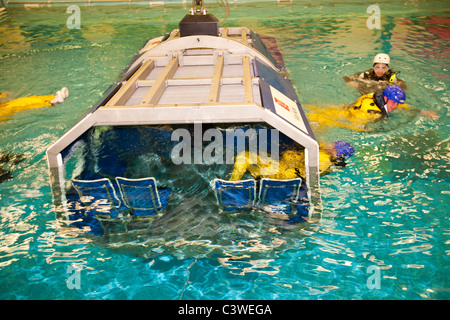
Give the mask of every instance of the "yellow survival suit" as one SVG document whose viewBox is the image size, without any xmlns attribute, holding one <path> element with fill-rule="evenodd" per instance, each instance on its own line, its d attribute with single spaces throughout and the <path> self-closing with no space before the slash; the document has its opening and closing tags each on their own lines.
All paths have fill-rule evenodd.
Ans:
<svg viewBox="0 0 450 320">
<path fill-rule="evenodd" d="M 0 102 L 0 122 L 8 120 L 10 116 L 18 112 L 25 110 L 45 107 L 61 103 L 68 97 L 68 92 L 67 88 L 63 88 L 54 95 L 38 96 L 32 96 L 15 99 L 5 103 Z M 4 94 L 0 94 L 1 99 L 6 96 Z"/>
<path fill-rule="evenodd" d="M 344 105 L 332 106 L 326 108 L 322 108 L 315 106 L 306 106 L 310 110 L 307 114 L 307 118 L 313 126 L 320 127 L 340 127 L 358 131 L 367 131 L 367 124 L 374 122 L 387 115 L 379 105 L 384 104 L 384 102 L 376 100 L 382 98 L 376 93 L 371 93 L 362 96 L 353 104 L 349 106 Z M 398 108 L 409 109 L 406 104 L 398 104 Z"/>
<path fill-rule="evenodd" d="M 233 171 L 230 180 L 234 181 L 241 180 L 244 174 L 248 171 L 255 178 L 290 179 L 301 177 L 306 178 L 304 151 L 299 151 L 289 150 L 284 152 L 280 160 L 276 161 L 266 155 L 260 155 L 246 151 L 239 153 L 236 158 Z M 333 164 L 332 156 L 323 150 L 319 150 L 319 169 L 320 173 L 324 173 L 328 171 Z"/>
</svg>

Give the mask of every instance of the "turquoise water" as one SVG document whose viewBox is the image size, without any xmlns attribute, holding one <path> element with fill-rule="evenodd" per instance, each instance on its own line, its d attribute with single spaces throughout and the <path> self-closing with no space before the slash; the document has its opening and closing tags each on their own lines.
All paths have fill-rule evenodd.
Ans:
<svg viewBox="0 0 450 320">
<path fill-rule="evenodd" d="M 44 151 L 65 132 L 102 94 L 117 77 L 148 38 L 158 36 L 175 28 L 186 12 L 181 4 L 157 7 L 135 6 L 81 6 L 81 29 L 68 29 L 66 7 L 24 9 L 11 7 L 7 17 L 0 21 L 0 88 L 15 97 L 53 93 L 66 85 L 71 94 L 63 105 L 21 112 L 0 125 L 0 150 L 25 154 L 25 160 L 12 168 L 13 179 L 0 184 L 0 299 L 410 299 L 449 299 L 450 294 L 448 197 L 449 193 L 449 100 L 450 6 L 440 0 L 417 4 L 381 0 L 381 30 L 367 28 L 367 3 L 329 1 L 313 4 L 295 0 L 291 5 L 272 2 L 233 3 L 225 26 L 248 26 L 256 32 L 276 37 L 302 105 L 351 104 L 359 94 L 344 84 L 341 77 L 368 69 L 372 58 L 378 51 L 390 54 L 393 67 L 408 84 L 407 101 L 413 107 L 437 112 L 440 117 L 436 121 L 413 113 L 396 114 L 373 133 L 360 133 L 338 128 L 317 134 L 325 142 L 344 138 L 355 146 L 356 152 L 345 169 L 336 170 L 321 179 L 323 209 L 321 221 L 290 226 L 256 213 L 236 216 L 219 215 L 214 211 L 200 212 L 198 206 L 214 200 L 198 188 L 204 181 L 192 181 L 192 197 L 179 200 L 180 210 L 161 221 L 153 234 L 125 235 L 121 238 L 97 237 L 69 227 L 55 214 Z M 221 19 L 225 12 L 215 4 L 208 7 Z M 78 275 L 70 271 L 71 265 L 81 269 Z M 220 170 L 215 167 L 192 170 Z M 78 286 L 71 286 L 75 274 Z"/>
</svg>

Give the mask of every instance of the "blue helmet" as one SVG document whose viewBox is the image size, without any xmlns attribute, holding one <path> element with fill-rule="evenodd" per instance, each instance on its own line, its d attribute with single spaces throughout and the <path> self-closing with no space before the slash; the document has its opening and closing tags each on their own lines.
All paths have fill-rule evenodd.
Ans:
<svg viewBox="0 0 450 320">
<path fill-rule="evenodd" d="M 406 98 L 406 95 L 404 91 L 400 86 L 396 85 L 390 85 L 383 90 L 383 96 L 387 97 L 390 100 L 392 100 L 398 103 L 404 103 Z"/>
<path fill-rule="evenodd" d="M 344 141 L 337 141 L 334 143 L 334 147 L 336 152 L 336 156 L 340 158 L 348 158 L 352 156 L 354 152 L 354 148 L 348 143 Z"/>
</svg>

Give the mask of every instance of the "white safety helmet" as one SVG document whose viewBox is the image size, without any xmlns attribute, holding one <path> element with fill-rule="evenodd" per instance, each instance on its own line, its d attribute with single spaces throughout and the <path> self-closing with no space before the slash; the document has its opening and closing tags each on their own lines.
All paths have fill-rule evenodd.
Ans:
<svg viewBox="0 0 450 320">
<path fill-rule="evenodd" d="M 381 54 L 378 54 L 374 57 L 373 64 L 374 65 L 378 63 L 385 63 L 385 64 L 389 65 L 390 61 L 390 59 L 389 55 L 383 53 L 379 53 Z"/>
</svg>

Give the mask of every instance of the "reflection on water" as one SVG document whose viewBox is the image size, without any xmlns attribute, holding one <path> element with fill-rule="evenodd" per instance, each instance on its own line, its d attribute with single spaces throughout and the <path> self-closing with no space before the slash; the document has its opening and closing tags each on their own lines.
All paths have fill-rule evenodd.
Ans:
<svg viewBox="0 0 450 320">
<path fill-rule="evenodd" d="M 231 266 L 233 270 L 242 268 L 241 273 L 256 272 L 263 269 L 258 265 L 264 261 L 265 268 L 270 268 L 270 264 L 276 261 L 267 258 L 273 256 L 290 242 L 299 240 L 290 237 L 295 235 L 294 229 L 304 228 L 304 226 L 290 226 L 279 220 L 270 218 L 267 214 L 257 211 L 247 212 L 235 215 L 227 215 L 219 212 L 215 200 L 206 200 L 200 191 L 194 199 L 179 201 L 172 199 L 172 210 L 168 210 L 150 221 L 140 220 L 126 220 L 107 223 L 103 222 L 102 226 L 105 230 L 105 234 L 101 236 L 90 235 L 91 228 L 87 227 L 78 231 L 80 237 L 84 236 L 97 244 L 111 249 L 115 251 L 132 253 L 137 256 L 152 260 L 169 255 L 181 260 L 192 258 L 217 259 L 224 267 Z M 74 231 L 71 222 L 65 221 L 65 228 L 69 234 Z M 246 264 L 256 264 L 255 270 Z M 276 274 L 276 268 L 267 274 Z M 211 198 L 211 191 L 204 192 Z M 236 266 L 235 261 L 243 263 Z"/>
<path fill-rule="evenodd" d="M 206 177 L 224 172 L 218 167 L 198 166 L 183 174 L 190 179 L 183 187 L 187 196 L 171 198 L 172 209 L 150 223 L 136 222 L 130 225 L 110 225 L 111 232 L 103 236 L 91 235 L 87 229 L 74 228 L 64 216 L 64 208 L 53 208 L 44 154 L 47 147 L 68 129 L 116 78 L 147 38 L 158 36 L 176 27 L 185 10 L 180 8 L 82 7 L 82 29 L 70 31 L 64 27 L 68 16 L 57 8 L 32 10 L 12 9 L 0 26 L 0 47 L 1 91 L 13 92 L 13 97 L 54 92 L 64 85 L 70 89 L 71 97 L 60 107 L 23 113 L 0 125 L 0 150 L 26 154 L 26 159 L 13 170 L 14 180 L 0 184 L 0 297 L 6 299 L 140 299 L 206 299 L 360 299 L 449 299 L 448 196 L 450 152 L 448 134 L 448 54 L 449 18 L 440 1 L 417 4 L 382 3 L 382 30 L 367 30 L 365 8 L 349 3 L 294 3 L 278 5 L 263 3 L 257 10 L 249 10 L 248 5 L 236 4 L 226 22 L 230 26 L 246 25 L 258 33 L 276 36 L 302 104 L 338 105 L 356 100 L 358 93 L 342 81 L 342 76 L 369 69 L 374 54 L 385 51 L 391 55 L 392 65 L 408 83 L 407 101 L 412 107 L 439 112 L 440 118 L 434 121 L 413 114 L 403 117 L 394 117 L 371 133 L 357 133 L 337 128 L 319 137 L 323 140 L 347 140 L 356 146 L 356 153 L 344 170 L 335 171 L 321 179 L 323 209 L 322 220 L 315 223 L 291 225 L 255 211 L 239 215 L 220 214 Z M 67 289 L 67 265 L 82 266 L 81 290 Z M 380 267 L 381 289 L 368 290 L 368 266 Z M 163 173 L 175 191 L 177 171 Z"/>
<path fill-rule="evenodd" d="M 360 148 L 361 160 L 368 165 L 366 171 L 373 172 L 377 171 L 385 175 L 391 175 L 394 181 L 401 180 L 408 180 L 408 176 L 411 176 L 410 182 L 417 179 L 429 177 L 438 180 L 448 178 L 447 171 L 449 160 L 449 139 L 442 140 L 441 134 L 431 131 L 421 132 L 415 135 L 408 134 L 404 135 L 393 135 L 393 137 L 380 143 L 377 143 L 373 146 L 364 146 Z"/>
</svg>

